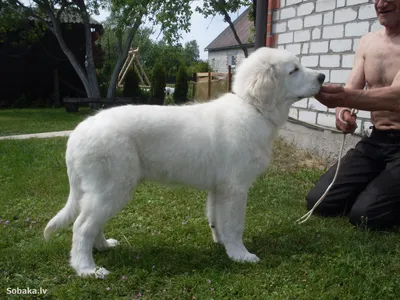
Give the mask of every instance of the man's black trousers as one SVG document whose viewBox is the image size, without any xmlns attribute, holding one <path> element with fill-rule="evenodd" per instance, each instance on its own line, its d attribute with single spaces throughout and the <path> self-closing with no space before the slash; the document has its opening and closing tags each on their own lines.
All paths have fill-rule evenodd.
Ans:
<svg viewBox="0 0 400 300">
<path fill-rule="evenodd" d="M 400 224 L 400 130 L 378 130 L 374 127 L 370 137 L 365 137 L 357 143 L 354 149 L 349 150 L 342 159 L 339 172 L 334 185 L 315 211 L 318 215 L 327 216 L 335 216 L 348 215 L 351 223 L 357 226 L 363 226 L 373 229 L 381 229 Z M 337 167 L 337 163 L 322 176 L 306 197 L 307 201 L 307 208 L 311 209 L 325 191 L 332 181 Z"/>
</svg>

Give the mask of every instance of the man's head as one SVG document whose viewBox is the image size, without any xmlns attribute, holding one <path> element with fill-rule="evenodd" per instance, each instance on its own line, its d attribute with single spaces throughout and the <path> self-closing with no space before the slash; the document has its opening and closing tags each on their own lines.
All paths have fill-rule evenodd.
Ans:
<svg viewBox="0 0 400 300">
<path fill-rule="evenodd" d="M 400 31 L 400 0 L 374 0 L 375 6 L 375 8 L 380 24 L 388 28 L 395 29 L 399 29 Z"/>
</svg>

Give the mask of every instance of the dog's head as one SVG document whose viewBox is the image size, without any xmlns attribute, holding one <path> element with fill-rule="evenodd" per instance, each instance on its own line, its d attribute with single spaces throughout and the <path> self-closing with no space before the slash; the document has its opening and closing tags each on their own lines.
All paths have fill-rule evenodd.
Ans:
<svg viewBox="0 0 400 300">
<path fill-rule="evenodd" d="M 263 47 L 258 49 L 247 58 L 243 60 L 237 69 L 232 87 L 232 91 L 240 97 L 249 101 L 261 112 L 274 110 L 278 106 L 285 104 L 288 106 L 301 99 L 313 96 L 318 93 L 325 79 L 325 75 L 305 67 L 301 65 L 297 57 L 288 51 L 271 48 Z"/>
</svg>

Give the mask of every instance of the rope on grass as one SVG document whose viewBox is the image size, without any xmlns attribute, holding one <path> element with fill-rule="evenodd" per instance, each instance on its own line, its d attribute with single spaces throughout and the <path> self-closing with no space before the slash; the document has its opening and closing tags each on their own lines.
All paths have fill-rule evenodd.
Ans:
<svg viewBox="0 0 400 300">
<path fill-rule="evenodd" d="M 130 247 L 132 247 L 125 235 L 123 235 L 123 236 Z"/>
<path fill-rule="evenodd" d="M 333 180 L 324 193 L 320 198 L 314 205 L 311 210 L 304 215 L 300 218 L 296 220 L 296 223 L 301 224 L 305 222 L 310 218 L 314 211 L 323 200 L 335 182 L 340 166 L 343 151 L 345 143 L 345 141 L 347 133 L 344 133 L 342 143 L 339 154 L 337 166 L 335 174 Z M 341 117 L 343 117 L 343 113 L 346 111 L 350 112 L 351 115 L 355 115 L 359 112 L 358 111 L 357 109 L 352 109 L 345 108 L 341 109 L 338 115 L 339 121 L 347 125 L 348 123 Z"/>
</svg>

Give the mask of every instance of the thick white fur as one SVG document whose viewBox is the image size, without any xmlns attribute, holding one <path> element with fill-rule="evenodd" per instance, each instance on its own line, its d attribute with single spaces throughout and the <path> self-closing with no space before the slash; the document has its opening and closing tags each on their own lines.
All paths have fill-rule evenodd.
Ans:
<svg viewBox="0 0 400 300">
<path fill-rule="evenodd" d="M 131 200 L 136 186 L 142 180 L 151 180 L 169 184 L 184 184 L 208 191 L 207 214 L 214 241 L 223 245 L 229 257 L 236 261 L 257 262 L 259 258 L 247 250 L 242 241 L 248 189 L 258 176 L 265 171 L 270 161 L 272 145 L 279 128 L 287 119 L 290 105 L 299 99 L 315 95 L 321 87 L 321 74 L 301 66 L 295 56 L 285 51 L 267 48 L 261 48 L 244 60 L 238 68 L 233 83 L 233 93 L 227 93 L 218 99 L 205 103 L 180 106 L 124 106 L 103 110 L 79 124 L 68 140 L 66 160 L 70 185 L 70 194 L 66 205 L 47 225 L 44 234 L 47 240 L 53 231 L 74 221 L 70 264 L 80 276 L 109 273 L 103 268 L 97 269 L 92 254 L 92 247 L 101 250 L 117 245 L 118 241 L 104 238 L 103 229 L 107 221 L 116 214 Z"/>
</svg>

